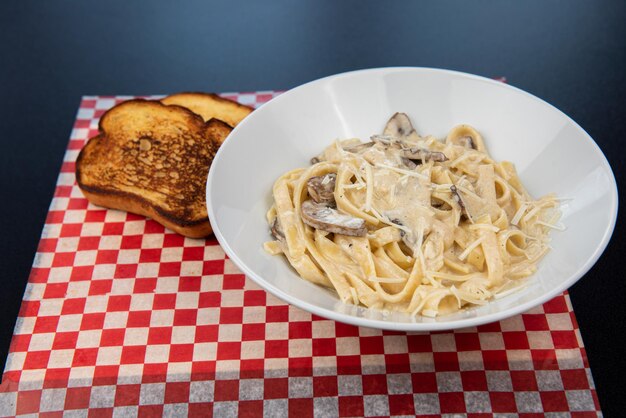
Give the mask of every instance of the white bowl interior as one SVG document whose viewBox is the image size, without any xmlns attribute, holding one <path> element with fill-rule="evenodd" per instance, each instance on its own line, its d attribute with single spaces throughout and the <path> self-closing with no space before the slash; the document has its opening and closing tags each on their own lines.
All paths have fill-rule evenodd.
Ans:
<svg viewBox="0 0 626 418">
<path fill-rule="evenodd" d="M 357 325 L 399 330 L 424 331 L 467 327 L 502 319 L 529 309 L 550 299 L 570 286 L 590 269 L 606 246 L 613 229 L 617 212 L 617 189 L 611 169 L 601 151 L 585 131 L 560 111 L 530 94 L 496 81 L 452 71 L 420 68 L 382 68 L 341 74 L 309 83 L 283 94 L 255 111 L 238 126 L 222 146 L 211 167 L 207 185 L 208 210 L 216 236 L 229 256 L 250 278 L 281 299 L 321 316 Z M 437 318 L 412 317 L 399 313 L 389 314 L 341 303 L 334 293 L 301 279 L 282 256 L 269 256 L 263 249 L 263 243 L 271 239 L 264 215 L 272 203 L 271 190 L 274 181 L 285 171 L 309 165 L 309 160 L 336 139 L 357 137 L 364 140 L 381 131 L 388 118 L 398 110 L 410 116 L 418 133 L 444 137 L 453 126 L 463 123 L 472 125 L 482 134 L 489 151 L 495 160 L 512 160 L 529 192 L 536 197 L 555 191 L 560 197 L 573 199 L 562 206 L 565 231 L 552 233 L 552 250 L 541 262 L 537 272 L 526 289 L 480 307 Z"/>
</svg>

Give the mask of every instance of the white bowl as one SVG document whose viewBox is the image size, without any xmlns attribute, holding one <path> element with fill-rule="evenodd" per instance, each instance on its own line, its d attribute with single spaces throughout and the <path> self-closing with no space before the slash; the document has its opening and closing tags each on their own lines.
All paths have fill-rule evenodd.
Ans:
<svg viewBox="0 0 626 418">
<path fill-rule="evenodd" d="M 570 118 L 549 104 L 517 88 L 486 78 L 452 71 L 426 68 L 379 68 L 345 73 L 317 80 L 288 91 L 262 106 L 237 126 L 220 149 L 212 165 L 207 184 L 208 212 L 216 237 L 229 257 L 247 276 L 269 292 L 289 303 L 320 316 L 360 326 L 407 331 L 429 331 L 468 327 L 503 319 L 528 310 L 558 295 L 582 277 L 593 265 L 606 247 L 615 225 L 618 198 L 615 180 L 608 162 L 592 138 Z M 309 160 L 337 138 L 359 137 L 364 140 L 381 130 L 388 118 L 396 111 L 407 112 L 419 133 L 444 137 L 453 126 L 463 123 L 471 124 L 480 131 L 494 160 L 512 160 L 529 192 L 536 197 L 555 191 L 559 197 L 573 198 L 562 207 L 565 232 L 552 232 L 552 250 L 542 261 L 525 289 L 483 306 L 436 318 L 413 317 L 400 313 L 384 314 L 380 311 L 341 303 L 334 293 L 301 279 L 282 256 L 270 256 L 263 250 L 263 243 L 271 238 L 265 215 L 272 202 L 271 191 L 274 181 L 286 171 L 309 165 Z"/>
</svg>

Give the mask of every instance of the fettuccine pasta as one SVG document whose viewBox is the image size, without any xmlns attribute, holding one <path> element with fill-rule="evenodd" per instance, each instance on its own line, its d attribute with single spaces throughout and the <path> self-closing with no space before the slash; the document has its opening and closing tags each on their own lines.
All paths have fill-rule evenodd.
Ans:
<svg viewBox="0 0 626 418">
<path fill-rule="evenodd" d="M 432 317 L 487 303 L 491 299 L 506 295 L 524 286 L 524 279 L 536 271 L 538 262 L 549 250 L 549 231 L 564 228 L 559 222 L 559 200 L 552 194 L 535 201 L 526 191 L 511 163 L 494 161 L 488 154 L 481 136 L 474 128 L 464 124 L 453 128 L 444 140 L 418 135 L 405 114 L 397 113 L 388 122 L 383 135 L 375 135 L 366 143 L 353 139 L 333 142 L 320 156 L 314 158 L 310 167 L 293 170 L 282 175 L 273 186 L 273 204 L 266 216 L 275 240 L 265 243 L 265 249 L 272 254 L 283 254 L 301 277 L 319 285 L 334 289 L 341 301 L 372 308 L 394 310 Z"/>
</svg>

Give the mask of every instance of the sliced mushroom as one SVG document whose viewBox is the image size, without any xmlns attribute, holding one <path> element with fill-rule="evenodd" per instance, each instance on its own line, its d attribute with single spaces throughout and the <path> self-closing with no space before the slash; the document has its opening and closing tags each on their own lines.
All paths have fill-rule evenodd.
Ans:
<svg viewBox="0 0 626 418">
<path fill-rule="evenodd" d="M 409 142 L 400 137 L 385 135 L 373 135 L 371 138 L 373 142 L 376 142 L 388 147 L 393 147 L 399 149 L 404 158 L 411 160 L 415 163 L 420 162 L 420 163 L 429 161 L 442 162 L 449 160 L 443 152 L 432 151 L 415 146 L 415 144 Z"/>
<path fill-rule="evenodd" d="M 450 131 L 446 139 L 447 144 L 462 146 L 468 149 L 474 149 L 482 152 L 486 151 L 482 137 L 475 129 L 468 125 L 458 125 Z"/>
<path fill-rule="evenodd" d="M 307 181 L 307 188 L 309 196 L 317 203 L 335 204 L 334 194 L 336 179 L 336 173 L 330 173 L 325 175 L 312 177 Z"/>
<path fill-rule="evenodd" d="M 271 225 L 271 233 L 274 238 L 279 241 L 283 241 L 285 238 L 285 236 L 279 221 L 278 217 L 275 217 L 274 220 Z"/>
<path fill-rule="evenodd" d="M 417 164 L 412 160 L 408 158 L 404 157 L 401 157 L 401 161 L 405 166 L 411 170 L 415 169 L 416 168 L 418 164 Z"/>
<path fill-rule="evenodd" d="M 311 200 L 307 200 L 302 203 L 301 210 L 301 216 L 304 223 L 316 229 L 338 234 L 364 237 L 367 233 L 367 229 L 365 225 L 365 220 L 341 213 L 323 203 L 316 203 Z"/>
<path fill-rule="evenodd" d="M 404 113 L 397 112 L 391 117 L 384 128 L 383 135 L 398 137 L 408 137 L 413 136 L 418 137 L 416 132 L 408 116 Z"/>
<path fill-rule="evenodd" d="M 427 158 L 426 156 L 427 161 L 444 162 L 448 160 L 447 156 L 444 153 L 440 152 L 434 152 L 430 151 L 429 150 Z"/>
<path fill-rule="evenodd" d="M 437 162 L 444 162 L 448 160 L 447 156 L 442 152 L 430 151 L 426 149 L 421 149 L 417 147 L 413 147 L 409 148 L 404 148 L 403 151 L 404 157 L 408 158 L 411 160 L 418 160 L 422 162 L 434 161 Z"/>
</svg>

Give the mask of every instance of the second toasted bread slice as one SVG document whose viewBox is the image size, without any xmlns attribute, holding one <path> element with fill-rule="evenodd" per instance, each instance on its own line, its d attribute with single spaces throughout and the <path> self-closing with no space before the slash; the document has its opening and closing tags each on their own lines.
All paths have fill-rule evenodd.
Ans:
<svg viewBox="0 0 626 418">
<path fill-rule="evenodd" d="M 234 127 L 243 119 L 253 111 L 253 108 L 219 96 L 211 93 L 195 93 L 179 93 L 168 96 L 162 99 L 161 102 L 168 105 L 176 105 L 184 107 L 199 115 L 206 121 L 215 118 L 219 119 Z"/>
<path fill-rule="evenodd" d="M 88 141 L 79 154 L 76 165 L 76 176 L 78 184 L 86 197 L 94 204 L 135 213 L 151 217 L 165 226 L 183 235 L 191 237 L 204 237 L 212 232 L 206 208 L 205 184 L 209 168 L 219 144 L 232 128 L 217 119 L 206 123 L 197 115 L 181 107 L 164 105 L 158 101 L 130 100 L 116 106 L 105 113 L 100 120 L 100 134 Z"/>
</svg>

